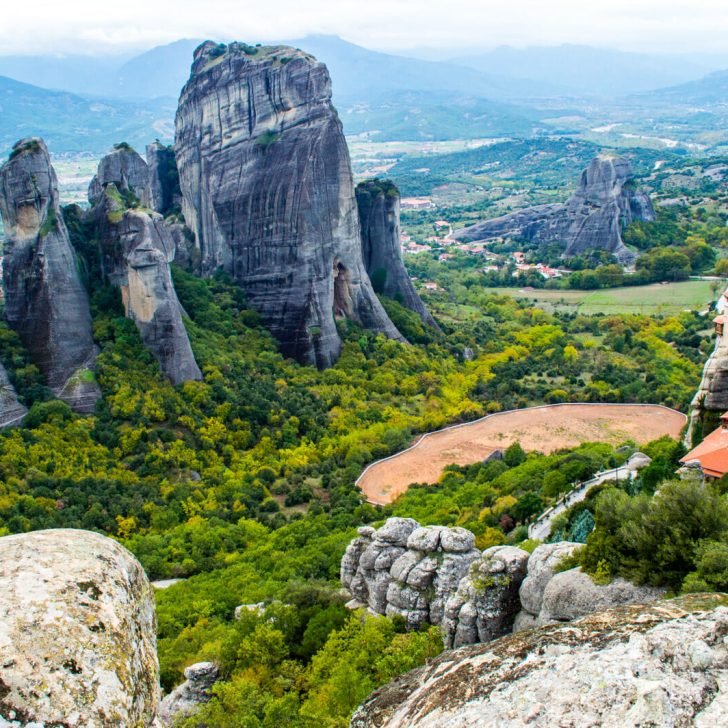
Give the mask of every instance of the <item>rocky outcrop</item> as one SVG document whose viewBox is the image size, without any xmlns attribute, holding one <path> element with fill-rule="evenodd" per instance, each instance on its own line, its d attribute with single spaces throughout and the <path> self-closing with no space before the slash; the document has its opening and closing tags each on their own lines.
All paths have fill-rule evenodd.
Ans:
<svg viewBox="0 0 728 728">
<path fill-rule="evenodd" d="M 110 184 L 114 184 L 120 193 L 130 193 L 141 201 L 149 184 L 149 170 L 146 162 L 136 151 L 126 144 L 122 143 L 117 145 L 113 151 L 102 158 L 97 171 L 89 186 L 88 195 L 89 201 L 93 206 L 100 200 L 104 189 Z"/>
<path fill-rule="evenodd" d="M 341 125 L 331 101 L 331 82 L 325 66 L 303 52 L 288 47 L 254 48 L 236 42 L 226 46 L 206 41 L 195 52 L 190 79 L 182 91 L 176 119 L 176 151 L 185 220 L 195 236 L 201 273 L 207 276 L 222 267 L 244 289 L 251 305 L 256 308 L 280 343 L 283 354 L 323 368 L 335 362 L 342 347 L 335 320 L 343 317 L 395 339 L 402 339 L 375 296 L 361 257 L 361 238 L 350 161 Z"/>
<path fill-rule="evenodd" d="M 172 147 L 163 145 L 157 141 L 147 146 L 146 151 L 146 162 L 148 169 L 148 179 L 142 199 L 143 205 L 163 215 L 167 215 L 171 209 L 176 203 L 181 202 L 179 184 L 179 178 L 174 151 Z"/>
<path fill-rule="evenodd" d="M 519 589 L 524 578 L 529 557 L 529 553 L 513 546 L 496 546 L 484 551 L 481 558 L 471 564 L 467 576 L 461 580 L 455 592 L 450 595 L 446 602 L 442 624 L 444 645 L 449 648 L 493 640 L 506 634 L 512 630 L 515 617 L 520 608 Z"/>
<path fill-rule="evenodd" d="M 400 193 L 392 181 L 375 179 L 358 184 L 355 191 L 362 233 L 362 255 L 368 275 L 376 292 L 398 301 L 404 306 L 418 314 L 426 325 L 438 327 L 415 290 L 402 260 L 400 237 Z"/>
<path fill-rule="evenodd" d="M 136 325 L 145 345 L 158 361 L 162 371 L 174 385 L 187 381 L 202 379 L 201 373 L 195 359 L 183 321 L 183 311 L 174 288 L 169 266 L 175 256 L 175 240 L 160 214 L 134 209 L 127 209 L 114 183 L 108 183 L 94 212 L 100 241 L 104 275 L 111 284 L 120 287 L 126 314 Z"/>
<path fill-rule="evenodd" d="M 15 145 L 9 159 L 0 169 L 0 206 L 5 232 L 3 275 L 6 321 L 18 334 L 53 393 L 79 412 L 92 412 L 101 393 L 93 374 L 97 350 L 93 341 L 88 296 L 80 280 L 76 259 L 60 209 L 57 182 L 45 144 L 41 139 L 24 139 Z"/>
<path fill-rule="evenodd" d="M 0 363 L 0 429 L 11 426 L 20 424 L 27 413 L 27 408 L 19 402 L 16 392 L 10 381 L 7 372 L 4 367 Z"/>
<path fill-rule="evenodd" d="M 518 211 L 502 217 L 482 222 L 455 232 L 453 238 L 466 241 L 487 240 L 502 237 L 514 237 L 541 244 L 560 243 L 564 248 L 564 257 L 571 257 L 589 250 L 604 250 L 613 254 L 622 263 L 629 263 L 635 257 L 624 245 L 621 234 L 622 229 L 634 221 L 655 221 L 655 214 L 649 197 L 637 189 L 629 161 L 621 157 L 598 156 L 582 174 L 577 190 L 565 204 L 545 205 Z"/>
<path fill-rule="evenodd" d="M 155 637 L 156 627 L 154 593 L 137 559 L 115 541 L 95 533 L 68 529 L 43 531 L 0 538 L 0 724 L 50 726 L 151 726 L 159 700 L 158 666 Z"/>
<path fill-rule="evenodd" d="M 185 682 L 176 687 L 173 691 L 161 700 L 157 715 L 158 727 L 165 728 L 173 726 L 175 722 L 191 714 L 201 705 L 210 700 L 212 686 L 219 680 L 219 671 L 216 665 L 210 662 L 195 663 L 184 670 Z"/>
<path fill-rule="evenodd" d="M 555 726 L 650 726 L 661 728 L 684 726 L 707 728 L 724 723 L 728 702 L 728 598 L 724 595 L 697 595 L 650 605 L 622 607 L 598 613 L 564 625 L 556 625 L 505 637 L 490 643 L 445 652 L 425 666 L 404 675 L 373 693 L 353 715 L 351 728 L 438 728 L 442 726 L 529 726 L 548 728 Z"/>
</svg>

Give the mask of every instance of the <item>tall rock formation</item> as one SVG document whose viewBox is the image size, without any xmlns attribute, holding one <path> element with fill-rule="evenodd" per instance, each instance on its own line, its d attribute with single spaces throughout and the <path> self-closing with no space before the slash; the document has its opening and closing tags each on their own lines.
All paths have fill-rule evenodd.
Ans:
<svg viewBox="0 0 728 728">
<path fill-rule="evenodd" d="M 183 90 L 176 118 L 176 150 L 185 219 L 195 236 L 203 276 L 224 268 L 241 287 L 280 343 L 284 354 L 323 368 L 336 362 L 341 346 L 335 319 L 346 318 L 395 339 L 402 339 L 373 292 L 361 255 L 361 239 L 349 156 L 340 121 L 331 102 L 331 83 L 326 67 L 304 52 L 287 47 L 253 48 L 236 42 L 227 46 L 206 42 L 195 51 L 191 77 Z"/>
<path fill-rule="evenodd" d="M 139 161 L 146 168 L 146 163 L 132 150 L 118 150 L 110 155 L 115 162 L 101 161 L 97 178 L 101 189 L 93 212 L 101 248 L 103 276 L 112 284 L 120 288 L 126 314 L 136 324 L 145 345 L 157 359 L 164 374 L 175 384 L 202 378 L 193 354 L 182 317 L 183 311 L 174 288 L 169 266 L 175 257 L 176 246 L 172 231 L 159 213 L 140 209 L 128 209 L 119 187 L 139 198 L 148 188 L 135 188 L 123 170 L 137 169 L 137 184 L 148 184 L 149 174 L 140 170 Z"/>
<path fill-rule="evenodd" d="M 88 195 L 89 200 L 92 205 L 99 201 L 106 186 L 113 183 L 121 193 L 130 193 L 141 200 L 149 184 L 149 169 L 144 159 L 132 148 L 127 144 L 121 143 L 116 145 L 114 151 L 103 157 L 99 164 L 98 169 L 89 186 Z"/>
<path fill-rule="evenodd" d="M 3 275 L 6 320 L 20 337 L 54 394 L 80 412 L 91 412 L 101 394 L 92 372 L 97 351 L 93 341 L 88 297 L 80 279 L 75 257 L 60 208 L 56 176 L 44 142 L 39 139 L 24 139 L 15 145 L 9 159 L 0 169 L 0 208 L 5 228 Z"/>
<path fill-rule="evenodd" d="M 427 325 L 437 327 L 436 323 L 425 307 L 416 291 L 402 261 L 400 237 L 400 193 L 392 181 L 375 179 L 360 183 L 355 190 L 362 232 L 362 255 L 366 269 L 375 291 L 398 301 L 404 306 L 418 314 Z"/>
<path fill-rule="evenodd" d="M 152 726 L 159 699 L 159 670 L 156 649 L 155 598 L 145 572 L 133 555 L 115 541 L 93 532 L 70 529 L 54 529 L 0 538 L 0 726 Z"/>
<path fill-rule="evenodd" d="M 629 162 L 625 158 L 602 155 L 594 159 L 582 174 L 577 190 L 565 204 L 555 204 L 538 206 L 479 223 L 457 231 L 452 235 L 456 239 L 466 241 L 490 240 L 500 237 L 516 237 L 540 244 L 559 243 L 564 246 L 564 257 L 571 257 L 589 250 L 604 250 L 613 254 L 622 263 L 629 263 L 635 257 L 624 245 L 621 234 L 622 230 L 633 221 L 655 221 L 655 214 L 649 197 L 637 189 Z"/>
<path fill-rule="evenodd" d="M 179 178 L 174 151 L 172 147 L 166 146 L 157 141 L 146 146 L 146 162 L 148 169 L 148 179 L 142 201 L 145 206 L 163 215 L 167 214 L 174 205 L 179 194 Z"/>
<path fill-rule="evenodd" d="M 27 413 L 27 408 L 19 402 L 16 392 L 11 383 L 5 368 L 0 363 L 0 429 L 14 425 L 20 424 Z"/>
</svg>

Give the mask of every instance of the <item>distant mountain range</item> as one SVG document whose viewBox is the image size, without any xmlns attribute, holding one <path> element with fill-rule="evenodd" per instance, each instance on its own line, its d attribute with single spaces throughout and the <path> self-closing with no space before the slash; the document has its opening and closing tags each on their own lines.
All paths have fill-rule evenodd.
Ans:
<svg viewBox="0 0 728 728">
<path fill-rule="evenodd" d="M 654 98 L 683 100 L 692 92 L 696 100 L 715 101 L 725 96 L 728 71 L 695 81 L 710 70 L 712 61 L 620 52 L 581 46 L 518 49 L 508 48 L 447 60 L 423 60 L 368 50 L 334 36 L 316 35 L 285 42 L 310 52 L 328 65 L 333 80 L 334 100 L 348 134 L 367 134 L 378 140 L 418 140 L 505 136 L 527 137 L 535 133 L 558 130 L 541 119 L 552 115 L 535 109 L 544 98 L 640 94 L 649 91 Z M 175 102 L 188 76 L 194 48 L 202 41 L 186 38 L 135 56 L 110 58 L 21 56 L 0 57 L 0 149 L 6 151 L 18 137 L 30 134 L 44 134 L 52 151 L 106 151 L 113 142 L 124 140 L 137 145 L 155 138 L 172 141 Z"/>
<path fill-rule="evenodd" d="M 649 94 L 650 98 L 682 104 L 705 104 L 710 105 L 717 104 L 728 105 L 728 70 L 712 73 L 702 78 L 682 84 L 656 90 Z"/>
</svg>

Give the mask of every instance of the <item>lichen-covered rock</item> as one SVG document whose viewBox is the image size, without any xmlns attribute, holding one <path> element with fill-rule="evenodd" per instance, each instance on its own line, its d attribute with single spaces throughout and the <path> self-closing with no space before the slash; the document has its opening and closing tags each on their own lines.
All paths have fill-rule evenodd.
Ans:
<svg viewBox="0 0 728 728">
<path fill-rule="evenodd" d="M 159 701 L 159 675 L 155 639 L 156 627 L 154 593 L 141 566 L 129 552 L 113 540 L 92 532 L 60 529 L 0 537 L 0 719 L 51 726 L 102 728 L 109 726 L 150 726 Z"/>
<path fill-rule="evenodd" d="M 175 384 L 201 379 L 202 375 L 196 362 L 182 318 L 183 312 L 174 287 L 169 266 L 175 255 L 175 242 L 161 215 L 134 209 L 127 210 L 119 197 L 115 185 L 111 182 L 105 188 L 95 210 L 95 216 L 102 255 L 103 274 L 111 284 L 120 287 L 126 314 L 136 325 L 145 345 L 157 359 L 164 374 Z"/>
<path fill-rule="evenodd" d="M 11 383 L 5 368 L 0 363 L 0 429 L 11 426 L 20 424 L 27 413 L 27 408 L 19 401 L 15 390 Z"/>
<path fill-rule="evenodd" d="M 176 118 L 176 154 L 186 222 L 194 235 L 203 276 L 222 268 L 245 290 L 247 298 L 280 343 L 283 354 L 323 368 L 335 362 L 342 347 L 335 320 L 344 317 L 391 338 L 403 340 L 373 292 L 361 255 L 361 236 L 348 151 L 340 122 L 331 101 L 331 83 L 326 67 L 301 51 L 289 47 L 255 48 L 236 43 L 225 46 L 208 41 L 196 49 L 190 77 L 182 92 Z"/>
<path fill-rule="evenodd" d="M 161 700 L 157 715 L 158 725 L 164 728 L 173 726 L 175 722 L 191 714 L 201 705 L 210 700 L 212 687 L 219 678 L 219 670 L 213 662 L 202 662 L 193 664 L 185 669 L 184 674 L 186 680 Z"/>
<path fill-rule="evenodd" d="M 467 576 L 461 580 L 456 590 L 451 593 L 445 604 L 442 626 L 443 638 L 446 647 L 459 647 L 464 645 L 490 641 L 511 631 L 515 617 L 520 608 L 518 592 L 525 575 L 529 556 L 527 552 L 512 546 L 496 546 L 486 550 L 479 559 L 470 564 Z"/>
<path fill-rule="evenodd" d="M 444 652 L 430 663 L 399 678 L 373 693 L 356 712 L 351 721 L 352 728 L 427 728 L 484 726 L 595 726 L 673 728 L 686 725 L 707 728 L 723 724 L 728 706 L 728 598 L 724 595 L 695 595 L 670 601 L 610 609 L 564 625 L 553 625 L 504 637 L 493 642 Z"/>
<path fill-rule="evenodd" d="M 619 577 L 608 584 L 600 585 L 595 584 L 591 577 L 576 568 L 556 574 L 549 580 L 544 591 L 539 616 L 539 623 L 544 624 L 555 621 L 570 621 L 593 612 L 624 604 L 647 603 L 654 601 L 664 595 L 664 590 L 652 587 L 635 585 Z"/>
<path fill-rule="evenodd" d="M 400 236 L 400 196 L 399 191 L 392 181 L 375 179 L 366 181 L 357 185 L 355 192 L 362 232 L 362 253 L 365 266 L 375 291 L 399 302 L 404 306 L 418 314 L 427 325 L 437 328 L 437 325 L 415 290 L 402 259 Z"/>
<path fill-rule="evenodd" d="M 532 553 L 528 561 L 526 578 L 524 579 L 519 591 L 519 597 L 522 609 L 534 616 L 538 617 L 541 610 L 543 595 L 547 585 L 556 572 L 556 568 L 563 559 L 577 549 L 583 547 L 583 544 L 568 542 L 558 542 L 539 546 Z"/>
<path fill-rule="evenodd" d="M 57 181 L 46 146 L 42 140 L 34 138 L 19 141 L 14 147 L 9 159 L 0 169 L 0 212 L 4 222 L 3 281 L 6 321 L 18 334 L 53 393 L 79 412 L 92 412 L 101 394 L 93 374 L 97 352 L 92 336 L 92 326 L 88 297 L 80 278 L 75 254 L 72 248 L 60 208 Z"/>
<path fill-rule="evenodd" d="M 627 159 L 603 155 L 594 159 L 583 173 L 576 191 L 566 203 L 537 206 L 494 219 L 485 221 L 455 232 L 452 237 L 462 240 L 485 240 L 500 237 L 517 237 L 540 244 L 557 243 L 563 245 L 565 257 L 574 256 L 588 250 L 604 250 L 615 255 L 620 262 L 628 263 L 635 257 L 624 245 L 621 234 L 622 229 L 634 221 L 655 221 L 655 214 L 649 197 L 636 188 L 633 172 Z"/>
<path fill-rule="evenodd" d="M 149 170 L 146 162 L 136 151 L 127 145 L 121 144 L 113 151 L 102 158 L 96 174 L 89 185 L 88 196 L 91 205 L 95 205 L 101 198 L 103 191 L 109 184 L 113 184 L 122 193 L 131 193 L 141 201 L 149 184 Z"/>
</svg>

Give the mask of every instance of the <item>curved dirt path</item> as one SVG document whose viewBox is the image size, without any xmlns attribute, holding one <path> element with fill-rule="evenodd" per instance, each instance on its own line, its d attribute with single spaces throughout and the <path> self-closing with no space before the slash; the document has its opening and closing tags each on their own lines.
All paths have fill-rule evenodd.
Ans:
<svg viewBox="0 0 728 728">
<path fill-rule="evenodd" d="M 645 444 L 664 435 L 677 439 L 687 420 L 685 414 L 657 405 L 617 404 L 561 404 L 497 413 L 473 422 L 457 425 L 422 436 L 412 447 L 395 455 L 373 463 L 364 471 L 357 481 L 368 502 L 381 505 L 391 503 L 413 483 L 437 483 L 444 467 L 449 464 L 467 465 L 486 459 L 495 449 L 504 449 L 517 440 L 526 451 L 552 452 L 559 449 L 575 447 L 584 442 L 605 442 L 616 444 L 629 440 Z"/>
</svg>

